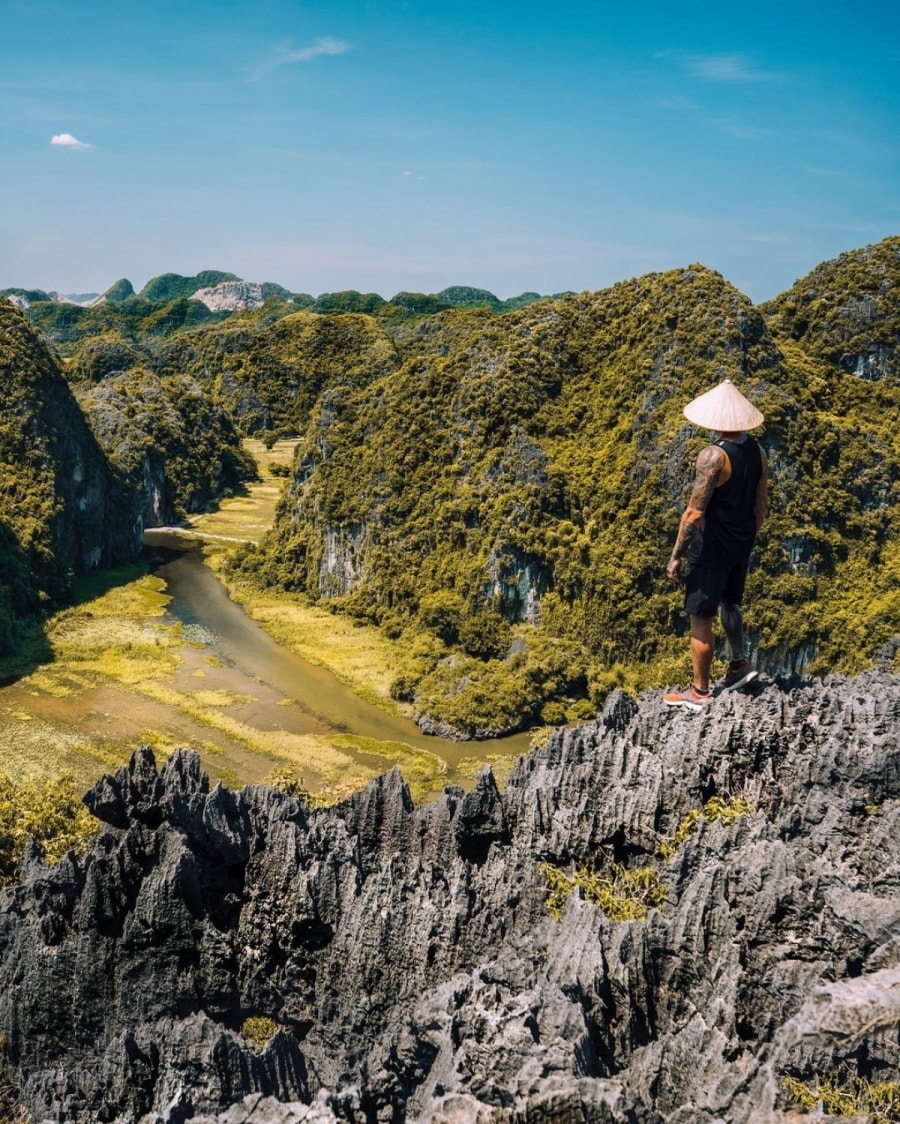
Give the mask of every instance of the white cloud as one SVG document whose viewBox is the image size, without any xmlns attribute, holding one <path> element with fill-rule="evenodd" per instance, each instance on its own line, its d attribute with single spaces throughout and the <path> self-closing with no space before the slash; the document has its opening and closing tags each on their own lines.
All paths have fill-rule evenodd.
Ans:
<svg viewBox="0 0 900 1124">
<path fill-rule="evenodd" d="M 754 141 L 760 140 L 769 135 L 769 130 L 748 124 L 732 119 L 721 119 L 717 122 L 719 126 L 737 139 Z"/>
<path fill-rule="evenodd" d="M 650 103 L 662 109 L 676 111 L 686 111 L 698 108 L 697 103 L 687 98 L 680 95 L 664 96 Z"/>
<path fill-rule="evenodd" d="M 291 40 L 285 40 L 278 44 L 267 59 L 263 60 L 248 76 L 248 81 L 257 81 L 274 70 L 286 65 L 291 65 L 302 62 L 307 62 L 321 56 L 333 56 L 348 52 L 352 47 L 345 41 L 331 37 L 321 37 L 306 47 L 294 48 Z"/>
<path fill-rule="evenodd" d="M 90 144 L 80 140 L 68 133 L 61 133 L 51 137 L 51 145 L 63 147 L 78 150 L 85 150 L 94 147 Z"/>
<path fill-rule="evenodd" d="M 741 54 L 702 55 L 686 55 L 683 60 L 685 67 L 690 75 L 705 81 L 724 83 L 754 83 L 772 81 L 776 76 L 759 68 L 753 60 Z"/>
</svg>

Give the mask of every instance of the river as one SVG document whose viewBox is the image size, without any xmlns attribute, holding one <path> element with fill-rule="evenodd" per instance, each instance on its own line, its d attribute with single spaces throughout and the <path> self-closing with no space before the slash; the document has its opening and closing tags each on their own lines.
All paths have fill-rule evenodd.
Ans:
<svg viewBox="0 0 900 1124">
<path fill-rule="evenodd" d="M 203 674 L 210 689 L 224 689 L 246 700 L 228 710 L 234 717 L 258 730 L 276 730 L 298 735 L 351 735 L 391 743 L 402 743 L 441 759 L 447 767 L 443 782 L 470 785 L 472 769 L 460 770 L 460 764 L 476 758 L 516 756 L 528 752 L 530 735 L 524 733 L 493 741 L 452 741 L 424 735 L 412 721 L 390 713 L 362 699 L 327 670 L 305 660 L 277 643 L 230 598 L 225 587 L 204 561 L 198 540 L 167 530 L 147 531 L 144 544 L 155 557 L 154 574 L 166 583 L 169 616 L 181 623 L 193 644 L 178 675 L 182 685 L 192 676 Z"/>
</svg>

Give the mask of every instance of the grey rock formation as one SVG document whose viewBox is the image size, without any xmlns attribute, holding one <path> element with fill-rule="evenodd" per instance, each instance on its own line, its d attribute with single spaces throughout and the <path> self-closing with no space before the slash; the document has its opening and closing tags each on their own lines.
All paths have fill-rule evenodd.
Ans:
<svg viewBox="0 0 900 1124">
<path fill-rule="evenodd" d="M 771 1121 L 785 1118 L 784 1075 L 810 1080 L 842 1063 L 877 1082 L 896 1076 L 900 1060 L 900 681 L 884 669 L 855 679 L 759 686 L 755 694 L 722 696 L 704 715 L 666 711 L 659 697 L 613 695 L 598 720 L 555 732 L 546 747 L 520 760 L 502 796 L 486 770 L 469 794 L 451 787 L 434 803 L 416 809 L 396 770 L 334 808 L 310 811 L 294 799 L 263 787 L 210 791 L 195 755 L 179 750 L 158 773 L 148 749 L 85 798 L 105 826 L 84 858 L 69 857 L 50 870 L 34 849 L 23 862 L 21 882 L 0 895 L 0 1032 L 6 1039 L 4 1063 L 36 1121 L 356 1122 Z M 642 921 L 616 922 L 575 893 L 557 921 L 547 911 L 542 861 L 565 867 L 608 860 L 659 870 L 668 897 Z M 728 824 L 703 818 L 666 861 L 658 845 L 712 798 L 743 798 L 754 808 Z M 279 1028 L 262 1050 L 240 1032 L 248 1015 L 270 1017 Z"/>
<path fill-rule="evenodd" d="M 261 283 L 232 280 L 222 282 L 214 286 L 199 289 L 193 294 L 192 299 L 199 301 L 213 311 L 230 311 L 254 309 L 262 306 L 265 300 Z"/>
</svg>

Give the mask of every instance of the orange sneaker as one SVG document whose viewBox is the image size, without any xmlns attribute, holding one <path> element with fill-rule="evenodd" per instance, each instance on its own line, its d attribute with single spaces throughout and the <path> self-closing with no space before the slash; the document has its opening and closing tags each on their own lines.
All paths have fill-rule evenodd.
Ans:
<svg viewBox="0 0 900 1124">
<path fill-rule="evenodd" d="M 704 692 L 700 691 L 692 683 L 683 689 L 665 694 L 663 700 L 666 706 L 679 707 L 693 711 L 701 711 L 714 699 L 711 689 Z"/>
<path fill-rule="evenodd" d="M 723 687 L 727 690 L 734 690 L 745 686 L 758 677 L 758 672 L 751 667 L 748 660 L 742 659 L 729 665 L 723 680 Z"/>
</svg>

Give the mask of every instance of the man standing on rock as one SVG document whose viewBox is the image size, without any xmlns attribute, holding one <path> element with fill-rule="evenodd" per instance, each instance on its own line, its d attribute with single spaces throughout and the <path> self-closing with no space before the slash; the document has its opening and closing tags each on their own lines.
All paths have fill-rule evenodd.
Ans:
<svg viewBox="0 0 900 1124">
<path fill-rule="evenodd" d="M 712 699 L 710 673 L 713 655 L 713 619 L 719 613 L 732 658 L 723 683 L 725 689 L 741 688 L 758 675 L 746 658 L 740 608 L 751 551 L 768 507 L 768 472 L 766 459 L 756 440 L 745 432 L 762 424 L 764 416 L 727 379 L 683 408 L 688 421 L 719 434 L 719 439 L 702 450 L 697 459 L 695 480 L 688 504 L 681 518 L 677 539 L 665 572 L 673 583 L 682 580 L 682 563 L 687 563 L 683 577 L 685 588 L 685 608 L 690 617 L 692 681 L 686 688 L 664 695 L 664 704 L 700 712 Z"/>
</svg>

